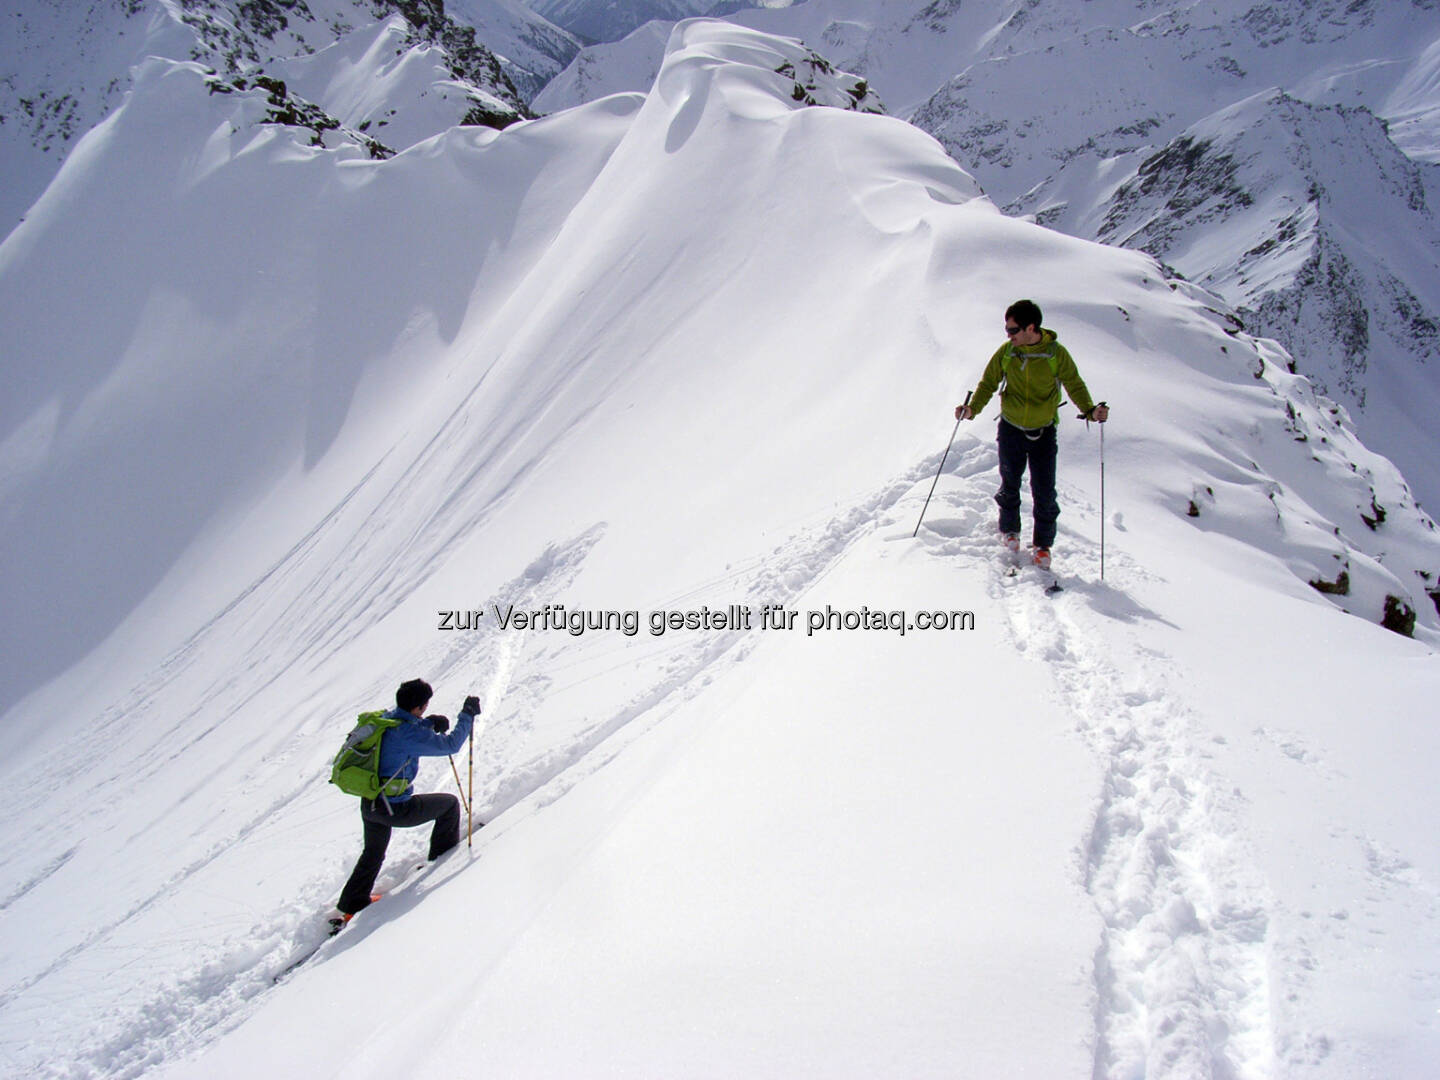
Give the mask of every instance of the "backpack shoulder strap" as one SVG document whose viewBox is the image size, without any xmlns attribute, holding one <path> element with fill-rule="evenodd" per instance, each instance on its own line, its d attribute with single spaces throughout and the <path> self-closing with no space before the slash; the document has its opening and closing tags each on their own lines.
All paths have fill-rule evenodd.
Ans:
<svg viewBox="0 0 1440 1080">
<path fill-rule="evenodd" d="M 1057 351 L 1053 345 L 1044 353 L 1026 352 L 1027 360 L 1039 357 L 1043 355 L 1051 371 L 1053 377 L 1058 383 L 1059 379 L 1058 370 L 1059 366 Z M 1013 342 L 1007 342 L 1004 347 L 1005 351 L 1002 361 L 1002 388 L 1005 381 L 1008 377 L 1011 365 L 1019 358 Z"/>
</svg>

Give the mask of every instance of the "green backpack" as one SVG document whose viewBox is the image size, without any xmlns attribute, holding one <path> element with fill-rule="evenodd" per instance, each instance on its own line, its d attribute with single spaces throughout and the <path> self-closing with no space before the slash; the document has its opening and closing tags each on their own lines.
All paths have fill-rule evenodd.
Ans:
<svg viewBox="0 0 1440 1080">
<path fill-rule="evenodd" d="M 383 711 L 360 713 L 355 727 L 334 759 L 330 781 L 346 793 L 370 800 L 403 794 L 410 782 L 398 776 L 382 781 L 379 775 L 379 762 L 381 738 L 386 731 L 401 724 L 403 720 L 388 718 Z"/>
</svg>

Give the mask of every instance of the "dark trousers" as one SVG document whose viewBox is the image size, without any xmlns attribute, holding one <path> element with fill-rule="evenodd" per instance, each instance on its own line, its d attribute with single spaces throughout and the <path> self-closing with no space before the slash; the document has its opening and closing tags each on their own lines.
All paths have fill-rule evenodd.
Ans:
<svg viewBox="0 0 1440 1080">
<path fill-rule="evenodd" d="M 1060 512 L 1056 496 L 1057 434 L 1055 425 L 1044 428 L 1035 437 L 1001 419 L 998 428 L 998 446 L 1001 487 L 994 497 L 1000 509 L 999 528 L 1001 532 L 1018 534 L 1021 529 L 1020 504 L 1020 483 L 1028 465 L 1034 517 L 1032 540 L 1034 547 L 1047 549 L 1053 546 L 1056 534 L 1056 522 Z"/>
<path fill-rule="evenodd" d="M 452 794 L 427 794 L 414 796 L 407 801 L 387 804 L 383 801 L 361 800 L 364 843 L 363 850 L 343 890 L 337 906 L 343 913 L 354 914 L 369 904 L 371 892 L 384 860 L 393 828 L 417 827 L 431 821 L 435 822 L 430 839 L 429 858 L 433 860 L 456 846 L 460 835 L 460 804 Z"/>
</svg>

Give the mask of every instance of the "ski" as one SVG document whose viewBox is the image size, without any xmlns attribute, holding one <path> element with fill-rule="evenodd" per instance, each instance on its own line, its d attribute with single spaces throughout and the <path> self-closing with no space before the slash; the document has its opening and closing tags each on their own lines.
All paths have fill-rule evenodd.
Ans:
<svg viewBox="0 0 1440 1080">
<path fill-rule="evenodd" d="M 319 942 L 302 952 L 302 954 L 293 960 L 274 977 L 273 982 L 277 984 L 294 971 L 318 954 L 328 942 L 337 936 L 348 926 L 354 915 L 346 917 L 335 911 L 326 918 L 327 927 L 325 935 Z M 371 906 L 380 901 L 385 894 L 376 893 L 371 896 Z"/>
<path fill-rule="evenodd" d="M 355 916 L 344 917 L 335 912 L 326 918 L 327 926 L 325 935 L 322 939 L 293 960 L 274 977 L 273 982 L 277 984 L 294 971 L 318 954 L 330 941 L 341 933 Z M 385 894 L 376 894 L 371 896 L 371 906 L 381 901 Z"/>
<path fill-rule="evenodd" d="M 324 943 L 318 945 L 313 949 L 291 963 L 274 976 L 272 985 L 277 985 L 317 953 Z"/>
<path fill-rule="evenodd" d="M 312 947 L 307 949 L 299 956 L 284 967 L 272 980 L 273 984 L 278 984 L 300 967 L 319 953 L 330 940 L 339 934 L 347 923 L 331 920 L 330 928 L 322 939 Z"/>
<path fill-rule="evenodd" d="M 447 857 L 459 847 L 450 849 L 435 860 L 423 862 L 415 867 L 387 892 L 372 895 L 370 907 L 387 897 L 405 892 L 415 887 L 446 861 Z M 274 976 L 273 983 L 277 984 L 316 955 L 348 926 L 350 921 L 331 917 L 327 920 L 328 928 L 323 938 L 292 961 Z"/>
</svg>

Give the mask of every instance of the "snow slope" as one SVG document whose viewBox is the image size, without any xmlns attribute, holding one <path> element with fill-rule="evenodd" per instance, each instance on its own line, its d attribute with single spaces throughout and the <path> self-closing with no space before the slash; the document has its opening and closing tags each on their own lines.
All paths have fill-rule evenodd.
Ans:
<svg viewBox="0 0 1440 1080">
<path fill-rule="evenodd" d="M 167 45 L 187 49 L 189 37 L 170 20 L 146 13 L 128 13 L 117 5 L 95 4 L 86 12 L 75 7 L 45 4 L 5 12 L 0 31 L 0 145 L 5 183 L 0 188 L 0 231 L 8 232 L 54 177 L 72 144 L 119 104 L 128 87 L 127 69 L 152 51 L 164 52 Z"/>
<path fill-rule="evenodd" d="M 798 44 L 716 22 L 681 23 L 654 87 L 499 131 L 456 128 L 383 162 L 260 120 L 263 93 L 212 94 L 198 65 L 152 61 L 120 112 L 84 139 L 42 201 L 0 248 L 0 326 L 16 357 L 0 423 L 0 501 L 7 621 L 0 758 L 11 786 L 32 793 L 0 846 L 0 1062 L 8 1073 L 65 1076 L 375 1075 L 384 1068 L 504 1075 L 1421 1076 L 1440 1050 L 1433 724 L 1439 544 L 1396 473 L 1268 342 L 1244 337 L 1209 293 L 1166 279 L 1156 262 L 1004 217 L 933 141 L 897 119 L 801 105 L 781 68 L 809 57 Z M 315 934 L 359 845 L 353 805 L 322 782 L 348 718 L 417 673 L 434 682 L 442 712 L 473 690 L 488 704 L 476 751 L 477 845 L 387 898 L 277 988 L 272 980 Z M 1099 503 L 1100 432 L 1062 416 L 1061 595 L 998 565 L 991 532 L 995 462 L 988 418 L 958 432 L 919 537 L 910 537 L 953 425 L 952 408 L 998 342 L 1002 307 L 1023 290 L 1040 298 L 1098 397 L 1115 397 Z M 635 631 L 501 628 L 496 611 L 636 612 Z M 753 626 L 652 632 L 652 612 L 724 611 L 753 608 Z M 810 613 L 864 608 L 898 628 L 808 630 Z M 385 1024 L 355 1035 L 378 971 L 397 987 Z M 1415 613 L 1413 639 L 1378 627 L 1389 596 Z M 414 835 L 396 837 L 387 885 L 422 848 Z M 963 629 L 918 630 L 918 613 L 964 611 Z M 478 611 L 473 630 L 438 630 L 440 613 Z M 793 611 L 793 629 L 760 629 L 761 607 Z M 432 791 L 453 782 L 438 761 L 421 774 Z M 1346 596 L 1312 589 L 1346 572 Z"/>
<path fill-rule="evenodd" d="M 652 19 L 613 44 L 583 48 L 567 67 L 544 87 L 532 103 L 537 114 L 545 114 L 587 103 L 616 93 L 648 91 L 661 65 L 674 23 Z"/>
</svg>

